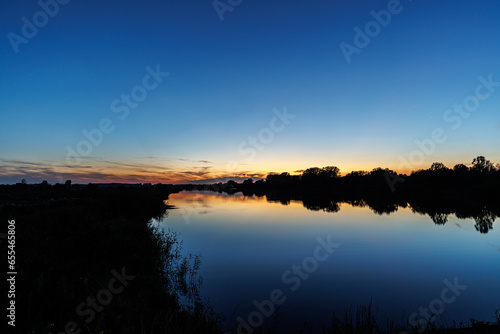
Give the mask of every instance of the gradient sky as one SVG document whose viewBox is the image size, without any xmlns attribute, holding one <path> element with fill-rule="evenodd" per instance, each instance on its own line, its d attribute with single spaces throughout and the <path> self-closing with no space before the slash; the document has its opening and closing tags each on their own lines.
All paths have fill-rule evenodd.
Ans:
<svg viewBox="0 0 500 334">
<path fill-rule="evenodd" d="M 233 6 L 219 16 L 212 1 L 73 1 L 60 5 L 53 17 L 38 13 L 42 10 L 38 1 L 3 1 L 0 5 L 1 38 L 0 54 L 0 183 L 48 181 L 54 183 L 70 179 L 74 182 L 156 182 L 171 183 L 232 177 L 259 177 L 271 172 L 292 172 L 315 166 L 336 165 L 345 173 L 354 170 L 388 167 L 403 172 L 429 167 L 433 161 L 440 161 L 451 167 L 457 163 L 469 163 L 479 154 L 496 163 L 500 162 L 500 83 L 477 89 L 482 80 L 500 82 L 500 1 L 436 1 L 414 0 L 392 1 L 273 0 L 232 0 Z M 376 28 L 371 11 L 387 10 L 388 6 L 393 10 L 388 24 L 370 31 L 371 37 L 346 59 L 340 45 L 346 43 L 355 47 L 355 29 Z M 148 73 L 147 67 L 170 73 L 157 86 L 152 78 L 147 79 L 148 95 L 126 114 L 122 95 L 144 92 L 143 79 Z M 112 122 L 107 131 L 89 147 L 83 132 L 98 128 L 107 118 Z M 468 102 L 473 108 L 468 118 L 447 109 Z M 23 17 L 40 25 L 36 34 L 24 25 Z M 439 127 L 446 139 L 431 143 L 432 133 Z M 68 159 L 68 148 L 77 150 L 78 144 L 85 154 Z M 295 118 L 274 119 L 284 110 Z M 258 138 L 253 149 L 249 137 Z M 424 141 L 424 148 L 419 148 L 415 141 Z"/>
</svg>

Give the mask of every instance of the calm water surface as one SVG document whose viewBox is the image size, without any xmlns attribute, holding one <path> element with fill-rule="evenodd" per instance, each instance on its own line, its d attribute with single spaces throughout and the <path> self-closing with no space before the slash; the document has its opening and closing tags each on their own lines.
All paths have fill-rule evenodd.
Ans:
<svg viewBox="0 0 500 334">
<path fill-rule="evenodd" d="M 480 234 L 474 227 L 474 220 L 457 218 L 452 214 L 445 225 L 436 225 L 427 215 L 414 214 L 410 208 L 401 208 L 393 214 L 378 215 L 367 207 L 354 207 L 341 203 L 339 212 L 310 211 L 299 202 L 292 202 L 288 205 L 266 201 L 266 197 L 245 197 L 241 194 L 231 195 L 208 192 L 183 192 L 170 195 L 168 203 L 176 207 L 159 223 L 180 233 L 184 251 L 202 255 L 202 266 L 200 272 L 204 280 L 203 295 L 209 298 L 215 310 L 224 314 L 230 325 L 239 317 L 250 324 L 259 322 L 258 309 L 254 302 L 269 300 L 271 292 L 278 289 L 283 295 L 277 295 L 283 303 L 280 308 L 279 327 L 283 329 L 298 328 L 305 320 L 317 329 L 320 324 L 328 325 L 333 311 L 340 313 L 349 305 L 367 305 L 371 299 L 381 314 L 399 322 L 404 322 L 416 311 L 415 320 L 427 317 L 419 313 L 420 309 L 430 308 L 440 313 L 439 321 L 447 322 L 467 320 L 473 317 L 492 322 L 495 310 L 500 308 L 500 231 L 495 222 L 488 234 Z M 318 238 L 327 243 L 328 237 L 335 246 L 331 255 L 321 245 Z M 454 291 L 447 286 L 455 283 L 461 286 Z"/>
</svg>

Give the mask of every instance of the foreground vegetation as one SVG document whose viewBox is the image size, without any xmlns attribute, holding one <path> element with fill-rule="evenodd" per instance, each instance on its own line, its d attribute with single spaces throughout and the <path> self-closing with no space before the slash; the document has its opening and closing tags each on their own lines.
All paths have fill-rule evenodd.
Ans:
<svg viewBox="0 0 500 334">
<path fill-rule="evenodd" d="M 430 334 L 496 334 L 500 333 L 500 310 L 495 311 L 495 320 L 492 322 L 479 321 L 472 318 L 469 321 L 457 323 L 448 323 L 445 321 L 441 321 L 440 316 L 435 314 L 425 321 L 422 319 L 418 322 L 412 322 L 402 319 L 399 323 L 380 315 L 379 310 L 370 302 L 366 305 L 362 305 L 355 307 L 351 305 L 338 314 L 334 311 L 329 323 L 321 322 L 315 326 L 305 321 L 300 328 L 293 330 L 293 333 L 308 334 L 318 333 L 321 334 L 419 334 L 423 333 Z M 282 331 L 280 328 L 281 323 L 280 318 L 280 306 L 277 306 L 271 316 L 267 319 L 261 327 L 248 331 L 243 327 L 240 328 L 235 321 L 234 328 L 229 332 L 239 334 L 244 333 L 265 334 L 292 333 L 288 331 Z"/>
<path fill-rule="evenodd" d="M 345 334 L 418 334 L 422 333 L 433 334 L 496 334 L 500 333 L 500 311 L 496 311 L 495 315 L 497 319 L 493 322 L 486 322 L 473 319 L 465 323 L 457 323 L 436 325 L 435 321 L 438 316 L 434 316 L 425 323 L 413 324 L 415 323 L 398 324 L 394 321 L 383 317 L 381 318 L 377 308 L 373 307 L 371 300 L 367 305 L 358 306 L 354 308 L 351 306 L 345 309 L 342 313 L 338 315 L 334 312 L 330 323 L 322 326 L 320 331 L 313 331 L 312 326 L 306 322 L 301 329 L 296 331 L 296 333 Z M 270 324 L 262 328 L 258 329 L 255 333 L 266 334 L 271 334 L 280 333 L 279 329 L 279 315 L 274 314 Z"/>
<path fill-rule="evenodd" d="M 164 215 L 166 207 L 163 201 L 169 193 L 164 190 L 152 189 L 133 190 L 125 188 L 102 191 L 89 186 L 82 190 L 45 188 L 31 189 L 27 186 L 22 200 L 12 202 L 18 196 L 19 192 L 3 193 L 4 205 L 0 210 L 2 219 L 15 219 L 17 241 L 16 254 L 17 280 L 16 293 L 17 315 L 15 332 L 26 333 L 220 333 L 220 319 L 211 309 L 199 294 L 200 281 L 197 272 L 200 262 L 200 257 L 182 254 L 180 241 L 175 234 L 161 230 L 148 223 L 151 217 Z M 10 197 L 10 204 L 5 204 L 5 197 Z M 6 255 L 6 244 L 2 242 L 3 251 Z"/>
</svg>

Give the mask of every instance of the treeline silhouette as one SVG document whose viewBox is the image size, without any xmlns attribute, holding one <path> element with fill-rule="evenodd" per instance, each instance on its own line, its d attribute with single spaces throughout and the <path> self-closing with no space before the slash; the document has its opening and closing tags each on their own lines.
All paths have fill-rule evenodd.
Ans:
<svg viewBox="0 0 500 334">
<path fill-rule="evenodd" d="M 360 195 L 364 196 L 373 194 L 382 195 L 424 195 L 428 194 L 458 196 L 487 196 L 500 194 L 500 165 L 496 167 L 488 160 L 481 156 L 473 160 L 471 168 L 459 163 L 452 168 L 447 167 L 442 163 L 434 162 L 429 169 L 413 171 L 409 176 L 401 174 L 387 168 L 376 168 L 369 172 L 365 171 L 353 171 L 341 177 L 339 169 L 335 166 L 307 168 L 301 175 L 291 175 L 287 172 L 279 174 L 273 173 L 267 176 L 265 180 L 254 182 L 250 179 L 243 182 L 238 189 L 273 190 L 285 190 L 318 191 L 346 195 Z"/>
<path fill-rule="evenodd" d="M 376 168 L 371 171 L 354 171 L 342 176 L 339 169 L 334 166 L 308 168 L 299 175 L 291 175 L 287 172 L 269 174 L 265 179 L 256 181 L 249 179 L 239 183 L 233 181 L 208 185 L 183 185 L 182 190 L 206 190 L 230 193 L 241 192 L 247 196 L 266 196 L 269 202 L 279 202 L 286 206 L 292 201 L 301 201 L 307 209 L 336 212 L 340 209 L 339 204 L 346 203 L 356 206 L 368 207 L 378 214 L 387 214 L 397 211 L 399 207 L 405 208 L 409 206 L 415 212 L 429 215 L 433 222 L 439 225 L 446 224 L 449 214 L 454 214 L 459 218 L 470 218 L 476 220 L 475 228 L 481 233 L 486 233 L 493 228 L 493 223 L 500 214 L 500 165 L 496 166 L 482 156 L 474 158 L 470 167 L 460 163 L 451 168 L 446 167 L 443 163 L 435 162 L 427 169 L 417 170 L 408 175 L 401 174 L 386 168 Z"/>
<path fill-rule="evenodd" d="M 164 202 L 174 190 L 167 186 L 137 187 L 132 186 L 102 187 L 95 185 L 72 185 L 69 181 L 65 185 L 53 186 L 46 183 L 31 185 L 22 182 L 18 185 L 0 186 L 0 216 L 4 221 L 15 220 L 16 232 L 16 331 L 22 333 L 221 333 L 221 319 L 200 294 L 201 281 L 197 274 L 200 264 L 200 256 L 184 255 L 181 248 L 181 241 L 175 233 L 163 229 L 150 223 L 150 218 L 166 216 L 168 208 Z M 7 254 L 7 239 L 1 239 L 1 251 Z"/>
</svg>

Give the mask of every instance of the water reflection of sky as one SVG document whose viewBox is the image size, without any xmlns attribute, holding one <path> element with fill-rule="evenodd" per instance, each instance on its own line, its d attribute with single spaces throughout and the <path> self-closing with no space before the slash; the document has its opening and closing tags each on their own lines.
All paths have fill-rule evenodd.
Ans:
<svg viewBox="0 0 500 334">
<path fill-rule="evenodd" d="M 305 320 L 315 325 L 327 324 L 333 311 L 342 312 L 346 305 L 367 304 L 371 298 L 382 314 L 387 313 L 391 319 L 406 321 L 407 317 L 421 307 L 428 307 L 433 299 L 440 298 L 446 279 L 452 282 L 456 276 L 459 283 L 468 286 L 454 302 L 447 304 L 442 317 L 446 320 L 468 320 L 471 316 L 490 321 L 496 309 L 500 309 L 500 265 L 500 234 L 497 227 L 485 234 L 477 232 L 472 219 L 459 219 L 452 215 L 446 224 L 438 226 L 426 215 L 415 214 L 407 207 L 389 215 L 376 215 L 369 208 L 352 207 L 343 203 L 338 213 L 307 210 L 299 201 L 286 206 L 268 202 L 264 196 L 260 198 L 226 194 L 182 192 L 170 195 L 168 203 L 177 207 L 161 223 L 180 233 L 185 251 L 202 255 L 203 292 L 211 301 L 215 309 L 230 317 L 236 307 L 235 317 L 240 316 L 245 319 L 255 308 L 251 302 L 268 299 L 271 291 L 281 289 L 287 299 L 281 308 L 280 323 L 282 328 L 293 328 Z M 328 237 L 342 245 L 305 280 L 296 291 L 291 291 L 292 284 L 282 282 L 282 275 L 295 264 L 300 265 L 305 257 L 312 256 L 319 237 Z"/>
</svg>

